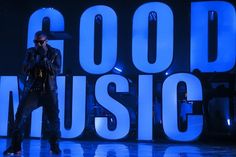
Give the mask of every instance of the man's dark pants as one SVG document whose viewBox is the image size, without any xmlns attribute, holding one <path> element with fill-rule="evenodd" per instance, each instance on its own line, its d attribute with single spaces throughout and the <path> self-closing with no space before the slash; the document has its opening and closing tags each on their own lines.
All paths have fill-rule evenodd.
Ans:
<svg viewBox="0 0 236 157">
<path fill-rule="evenodd" d="M 15 118 L 14 126 L 13 130 L 12 145 L 16 147 L 20 147 L 24 134 L 24 125 L 28 117 L 32 112 L 34 110 L 41 106 L 43 107 L 48 119 L 50 126 L 50 135 L 49 140 L 50 144 L 57 142 L 61 135 L 60 130 L 60 123 L 59 116 L 58 101 L 57 92 L 55 91 L 43 91 L 45 92 L 39 91 L 30 91 L 23 95 L 19 105 L 17 111 Z"/>
</svg>

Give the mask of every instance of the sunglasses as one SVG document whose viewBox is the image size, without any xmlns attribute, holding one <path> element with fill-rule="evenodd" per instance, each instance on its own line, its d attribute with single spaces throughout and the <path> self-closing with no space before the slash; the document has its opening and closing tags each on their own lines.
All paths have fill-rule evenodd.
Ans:
<svg viewBox="0 0 236 157">
<path fill-rule="evenodd" d="M 41 46 L 46 40 L 33 40 L 33 41 L 35 44 L 40 43 Z"/>
</svg>

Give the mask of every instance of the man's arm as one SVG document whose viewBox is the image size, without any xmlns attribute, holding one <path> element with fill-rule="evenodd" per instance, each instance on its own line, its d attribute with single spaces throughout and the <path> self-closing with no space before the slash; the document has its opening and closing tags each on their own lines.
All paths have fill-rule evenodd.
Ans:
<svg viewBox="0 0 236 157">
<path fill-rule="evenodd" d="M 59 50 L 54 50 L 56 51 L 53 57 L 51 57 L 53 58 L 49 60 L 48 58 L 44 58 L 43 63 L 42 63 L 45 69 L 48 70 L 51 75 L 58 75 L 60 73 L 61 69 L 61 54 Z"/>
<path fill-rule="evenodd" d="M 25 54 L 24 60 L 23 63 L 23 70 L 22 70 L 24 74 L 29 74 L 29 73 L 33 68 L 35 65 L 33 54 L 31 49 L 28 49 Z"/>
</svg>

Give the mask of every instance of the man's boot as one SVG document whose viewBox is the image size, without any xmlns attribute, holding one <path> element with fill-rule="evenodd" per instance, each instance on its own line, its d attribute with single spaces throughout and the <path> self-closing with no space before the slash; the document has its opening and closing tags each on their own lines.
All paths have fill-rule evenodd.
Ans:
<svg viewBox="0 0 236 157">
<path fill-rule="evenodd" d="M 21 153 L 21 145 L 22 139 L 20 135 L 13 135 L 12 139 L 11 146 L 10 146 L 2 153 L 5 155 L 16 155 Z"/>
<path fill-rule="evenodd" d="M 21 153 L 21 147 L 19 146 L 20 147 L 13 146 L 11 146 L 9 147 L 5 150 L 3 154 L 6 155 L 16 155 Z"/>
</svg>

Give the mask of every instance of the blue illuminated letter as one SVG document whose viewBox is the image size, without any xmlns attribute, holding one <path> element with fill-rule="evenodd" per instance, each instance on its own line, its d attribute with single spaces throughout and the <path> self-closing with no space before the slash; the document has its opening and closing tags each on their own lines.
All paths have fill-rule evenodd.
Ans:
<svg viewBox="0 0 236 157">
<path fill-rule="evenodd" d="M 33 39 L 34 41 L 34 35 L 37 31 L 42 30 L 42 27 L 43 19 L 47 17 L 48 18 L 50 19 L 50 31 L 64 31 L 64 20 L 63 16 L 60 12 L 55 9 L 51 8 L 43 8 L 34 12 L 31 16 L 29 20 L 28 29 L 28 37 L 27 48 L 34 47 Z M 52 46 L 60 50 L 61 51 L 62 67 L 63 67 L 64 49 L 64 40 L 49 40 L 48 43 Z"/>
<path fill-rule="evenodd" d="M 86 89 L 86 77 L 82 76 L 74 76 L 73 79 L 72 108 L 72 122 L 71 127 L 69 130 L 65 129 L 64 124 L 65 119 L 64 115 L 65 109 L 65 76 L 58 76 L 57 78 L 58 88 L 58 92 L 59 110 L 60 110 L 59 114 L 61 127 L 60 126 L 62 137 L 65 138 L 74 138 L 79 136 L 83 132 L 85 125 L 85 109 Z M 42 126 L 41 121 L 42 123 L 42 110 L 41 108 L 34 111 L 32 116 L 31 135 L 31 136 L 36 137 L 41 137 L 41 130 Z"/>
<path fill-rule="evenodd" d="M 113 82 L 116 86 L 116 92 L 129 92 L 129 85 L 127 80 L 123 77 L 119 75 L 115 75 L 111 74 L 112 75 L 106 75 L 102 76 L 97 80 L 95 88 L 95 95 L 98 102 L 101 105 L 113 114 L 116 118 L 116 129 L 112 130 L 109 130 L 108 125 L 108 118 L 106 117 L 96 117 L 95 120 L 95 127 L 97 134 L 106 139 L 120 139 L 124 137 L 128 134 L 130 127 L 130 119 L 129 114 L 127 110 L 122 104 L 115 100 L 110 96 L 109 97 L 108 89 L 108 85 Z"/>
<path fill-rule="evenodd" d="M 69 130 L 65 129 L 64 125 L 65 123 L 64 111 L 65 111 L 65 86 L 61 86 L 64 85 L 65 85 L 65 77 L 58 77 L 58 85 L 59 85 L 58 89 L 59 93 L 58 92 L 60 114 L 61 129 L 61 133 L 63 138 L 73 138 L 77 137 L 82 134 L 83 131 L 85 126 L 85 112 L 86 88 L 86 77 L 84 76 L 74 76 L 73 79 L 73 84 L 72 103 L 72 122 L 71 127 Z"/>
<path fill-rule="evenodd" d="M 202 131 L 203 123 L 202 115 L 188 115 L 187 123 L 187 130 L 184 132 L 179 131 L 178 126 L 177 105 L 177 86 L 179 82 L 185 82 L 187 89 L 187 100 L 196 101 L 202 100 L 202 87 L 200 82 L 198 78 L 193 75 L 185 73 L 180 73 L 169 76 L 164 82 L 163 85 L 163 115 L 163 125 L 164 131 L 169 138 L 173 140 L 182 141 L 190 141 L 195 139 L 200 135 Z"/>
<path fill-rule="evenodd" d="M 234 6 L 227 2 L 219 1 L 215 2 L 193 2 L 191 8 L 191 72 L 195 69 L 199 69 L 203 72 L 224 72 L 230 70 L 234 67 L 235 63 L 236 51 L 236 17 L 235 10 Z M 217 19 L 218 22 L 217 25 L 218 30 L 217 31 L 218 36 L 217 41 L 217 59 L 213 62 L 208 62 L 208 36 L 209 32 L 208 27 L 208 12 L 216 12 L 218 18 Z"/>
<path fill-rule="evenodd" d="M 102 74 L 107 72 L 111 70 L 114 66 L 116 62 L 117 54 L 117 17 L 115 12 L 109 7 L 101 5 L 97 6 L 94 6 L 89 8 L 82 14 L 80 22 L 80 44 L 79 42 L 80 49 L 79 60 L 82 68 L 87 72 L 93 74 Z M 101 63 L 99 64 L 95 64 L 94 59 L 94 52 L 96 51 L 94 48 L 95 23 L 95 19 L 96 15 L 101 15 L 102 19 L 102 56 Z"/>
<path fill-rule="evenodd" d="M 19 104 L 19 99 L 18 86 L 17 77 L 15 76 L 1 76 L 0 79 L 0 94 L 1 106 L 0 123 L 0 136 L 7 136 L 8 124 L 9 103 L 9 95 L 11 91 L 13 95 L 13 105 L 14 115 L 16 114 L 17 108 Z"/>
<path fill-rule="evenodd" d="M 31 129 L 30 136 L 33 137 L 41 137 L 42 129 L 42 107 L 40 107 L 38 108 L 32 112 L 31 121 Z"/>
<path fill-rule="evenodd" d="M 171 10 L 166 4 L 158 2 L 152 2 L 144 4 L 137 9 L 134 15 L 133 20 L 133 25 L 132 56 L 133 62 L 136 68 L 143 72 L 150 73 L 155 73 L 160 72 L 168 68 L 172 62 L 173 54 L 173 15 Z M 154 64 L 150 64 L 148 60 L 148 25 L 149 15 L 152 11 L 156 12 L 157 18 L 156 51 L 156 60 Z"/>
<path fill-rule="evenodd" d="M 152 111 L 153 107 L 153 76 L 151 75 L 140 75 L 139 78 L 139 86 L 138 94 L 139 92 L 138 99 L 138 139 L 141 140 L 152 140 L 152 136 L 153 120 L 153 114 L 152 116 L 153 110 Z"/>
<path fill-rule="evenodd" d="M 43 19 L 47 17 L 48 18 L 50 19 L 50 31 L 64 31 L 64 19 L 61 13 L 58 11 L 52 8 L 43 8 L 34 12 L 31 16 L 29 20 L 28 29 L 28 38 L 27 47 L 29 48 L 34 46 L 33 39 L 34 41 L 34 35 L 37 31 L 42 30 L 42 27 Z M 41 122 L 42 120 L 42 109 L 40 106 L 40 108 L 32 112 L 32 117 L 31 134 L 30 132 L 31 137 L 41 137 L 41 130 L 42 124 L 37 122 Z M 62 66 L 63 68 L 64 40 L 48 40 L 49 44 L 56 48 L 58 48 L 61 52 L 62 62 Z"/>
</svg>

